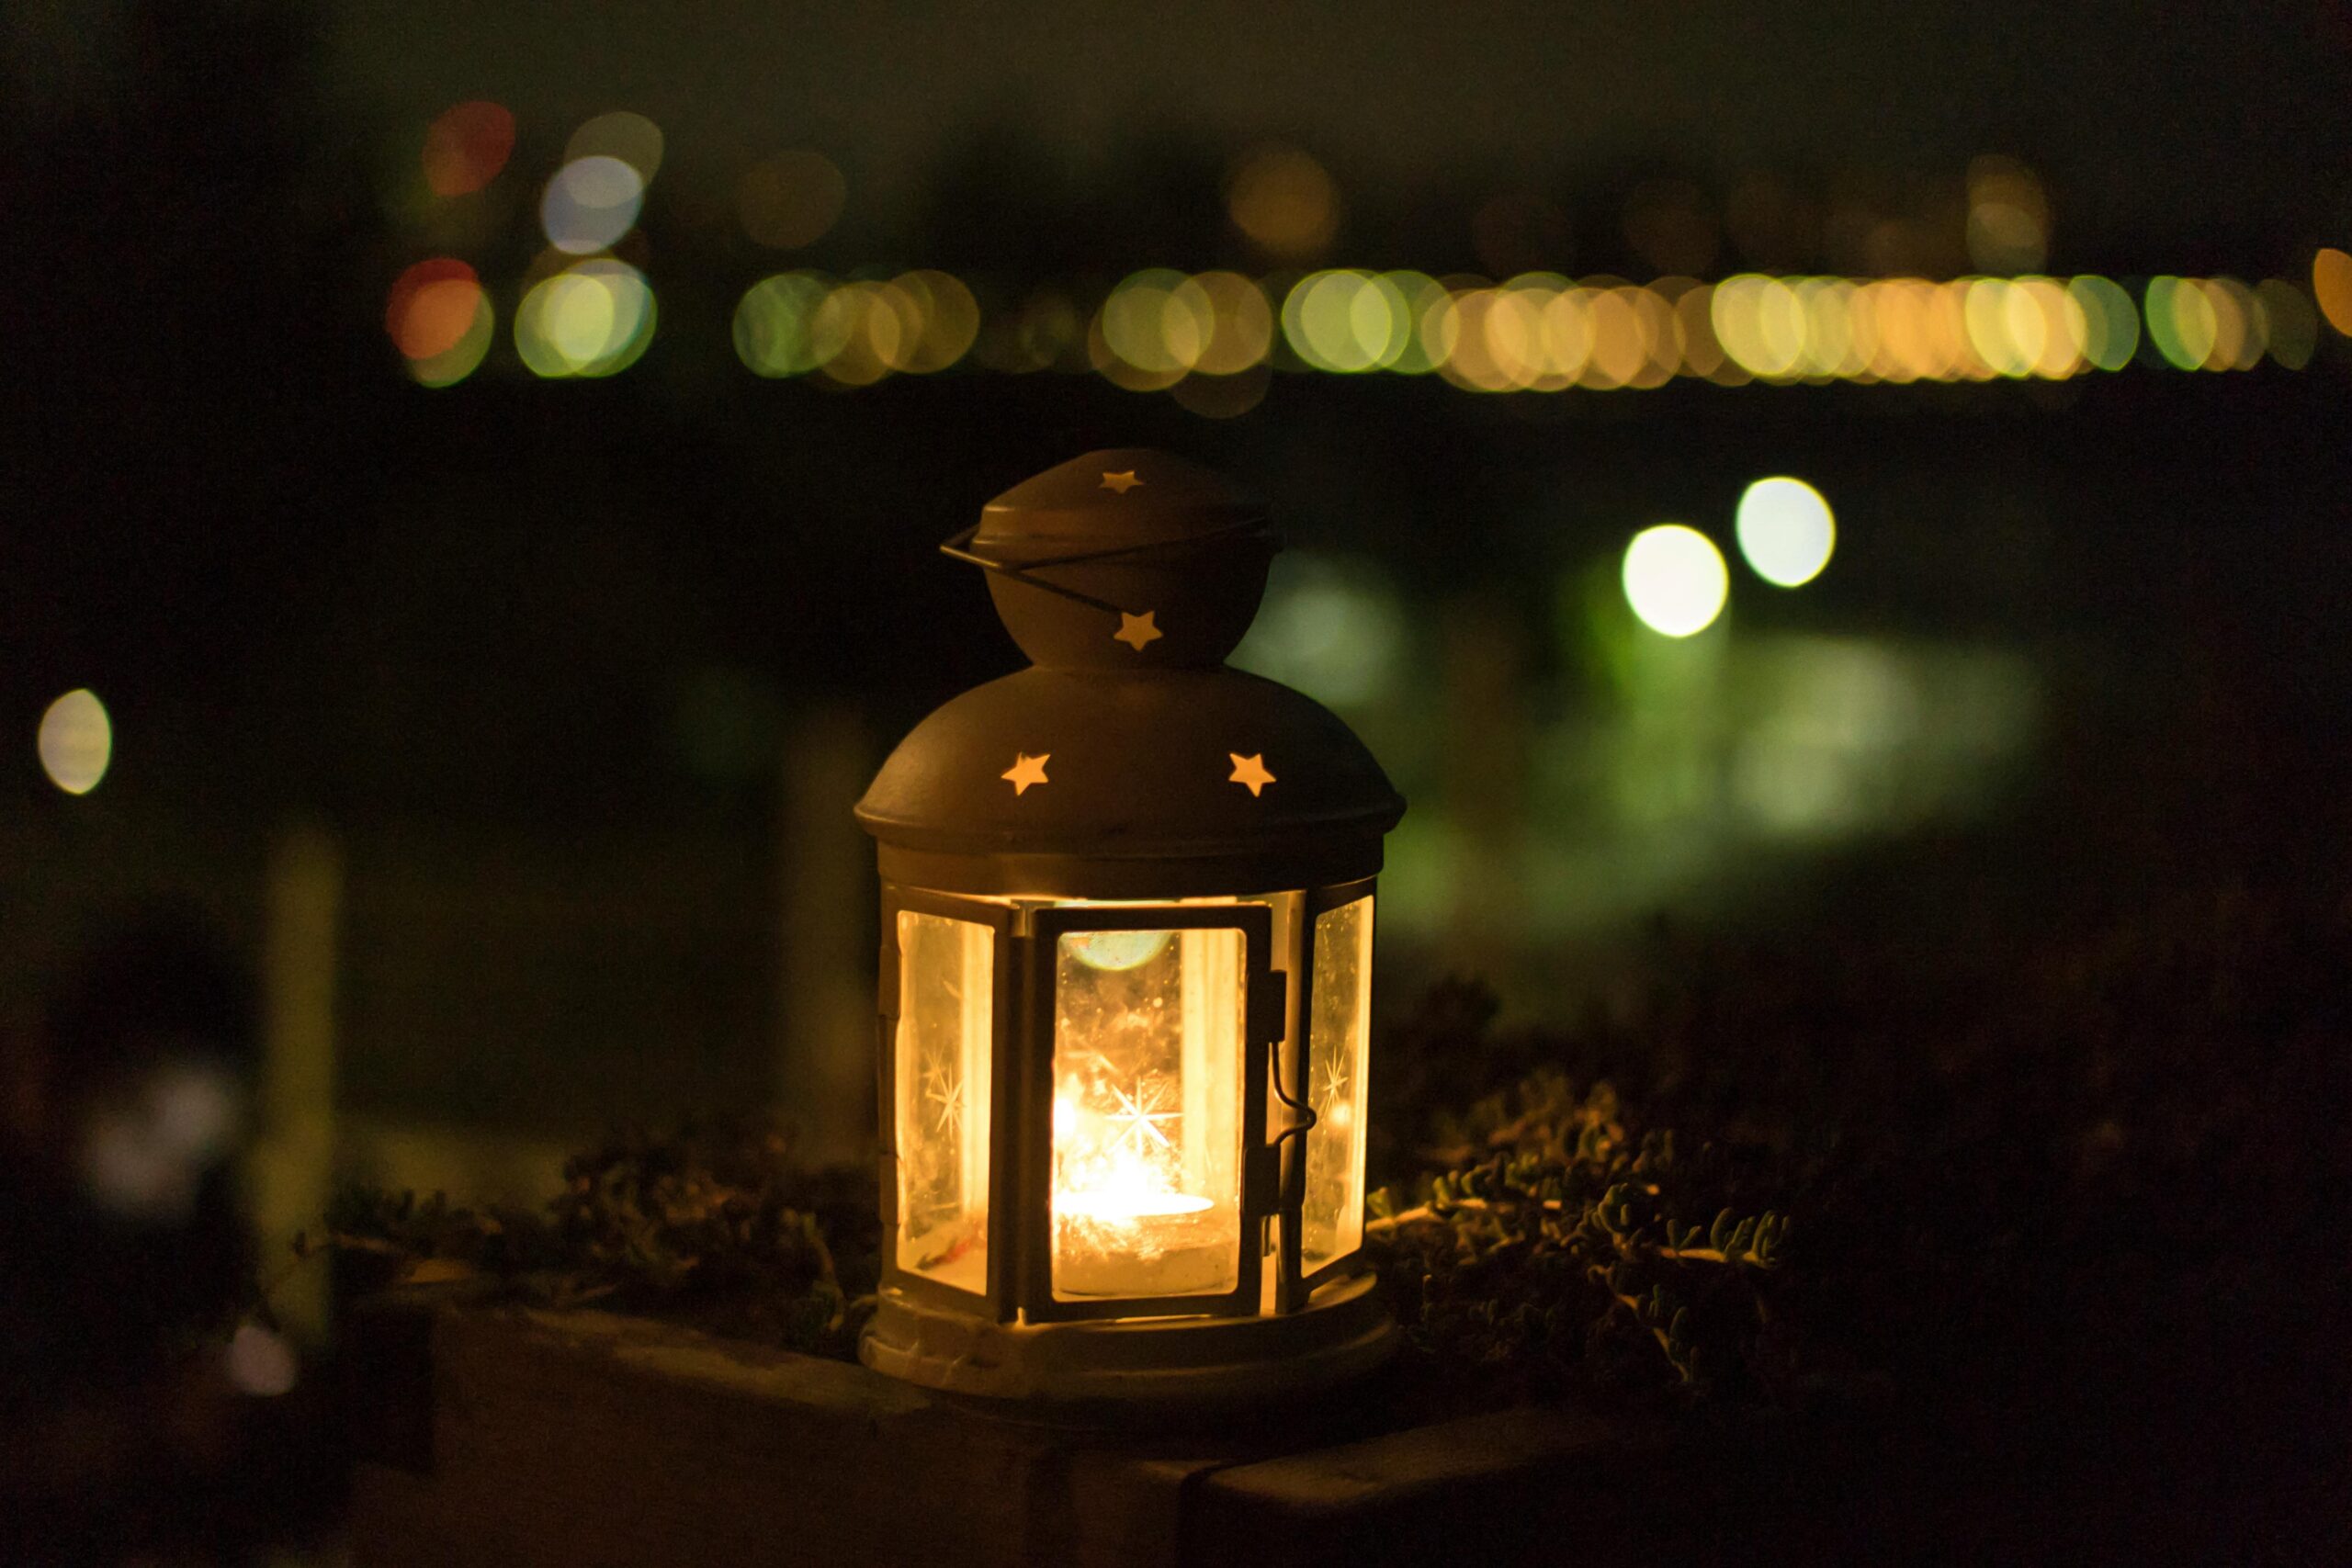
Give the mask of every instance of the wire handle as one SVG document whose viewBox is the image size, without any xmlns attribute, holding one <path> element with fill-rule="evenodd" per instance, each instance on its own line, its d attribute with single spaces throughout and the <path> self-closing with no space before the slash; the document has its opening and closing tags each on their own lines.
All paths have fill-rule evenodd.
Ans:
<svg viewBox="0 0 2352 1568">
<path fill-rule="evenodd" d="M 1244 519 L 1199 533 L 1174 539 L 1136 542 L 1069 552 L 1017 564 L 987 557 L 969 547 L 981 525 L 976 522 L 939 546 L 940 552 L 951 558 L 1022 581 L 1112 614 L 1129 614 L 1120 606 L 1035 574 L 1040 569 L 1091 563 L 1189 547 L 1223 536 L 1252 531 L 1268 532 L 1263 517 Z"/>
</svg>

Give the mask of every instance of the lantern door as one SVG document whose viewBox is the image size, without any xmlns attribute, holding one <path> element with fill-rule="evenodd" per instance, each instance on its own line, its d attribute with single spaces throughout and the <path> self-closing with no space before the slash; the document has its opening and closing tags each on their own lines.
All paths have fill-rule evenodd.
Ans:
<svg viewBox="0 0 2352 1568">
<path fill-rule="evenodd" d="M 1280 1201 L 1279 1156 L 1266 1142 L 1268 1062 L 1285 1031 L 1286 983 L 1272 964 L 1272 910 L 1262 903 L 1046 907 L 1031 911 L 1028 995 L 1033 1009 L 1022 1205 L 1026 1238 L 1021 1305 L 1031 1321 L 1174 1315 L 1245 1315 L 1260 1311 L 1264 1226 Z"/>
<path fill-rule="evenodd" d="M 1297 1044 L 1289 1062 L 1284 1098 L 1313 1113 L 1285 1171 L 1285 1186 L 1299 1194 L 1298 1221 L 1284 1235 L 1285 1280 L 1298 1281 L 1284 1307 L 1302 1305 L 1306 1292 L 1350 1267 L 1362 1248 L 1365 1203 L 1374 901 L 1374 880 L 1365 880 L 1309 894 L 1303 924 L 1300 971 L 1307 979 Z"/>
<path fill-rule="evenodd" d="M 885 885 L 882 915 L 878 1099 L 886 1137 L 880 1171 L 884 1284 L 941 1305 L 1007 1316 L 1014 1243 L 1002 1222 L 1013 1210 L 1016 1148 L 1006 1111 L 1012 1102 L 1017 976 L 1012 910 L 1004 905 Z"/>
</svg>

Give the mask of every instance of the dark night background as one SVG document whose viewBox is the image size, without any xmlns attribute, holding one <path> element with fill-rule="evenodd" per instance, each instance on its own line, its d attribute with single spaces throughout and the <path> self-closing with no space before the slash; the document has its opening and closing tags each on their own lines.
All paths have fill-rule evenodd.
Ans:
<svg viewBox="0 0 2352 1568">
<path fill-rule="evenodd" d="M 1278 354 L 1261 401 L 1227 419 L 1085 372 L 956 367 L 858 386 L 751 375 L 729 333 L 742 291 L 771 272 L 954 272 L 994 321 L 1048 289 L 1091 308 L 1137 268 L 1595 275 L 1867 274 L 1855 222 L 1913 223 L 1927 276 L 1957 275 L 1971 160 L 2018 159 L 2048 194 L 2046 273 L 2284 279 L 2308 304 L 2322 247 L 2352 248 L 2352 11 L 2335 0 L 2245 6 L 1240 6 L 281 5 L 129 1 L 13 6 L 0 25 L 0 1020 L 13 1123 L 38 1122 L 46 1021 L 91 945 L 158 908 L 183 911 L 257 979 L 246 1205 L 262 1246 L 278 1247 L 339 1178 L 528 1197 L 577 1143 L 616 1120 L 774 1104 L 820 1156 L 855 1155 L 870 1115 L 871 865 L 846 810 L 888 747 L 925 711 L 1016 662 L 974 576 L 933 552 L 999 490 L 1091 447 L 1163 446 L 1266 492 L 1292 544 L 1245 661 L 1320 697 L 1363 733 L 1412 805 L 1382 886 L 1381 1010 L 1397 1018 L 1440 976 L 1482 976 L 1514 1024 L 1577 1020 L 1591 1063 L 1672 1100 L 1917 1130 L 1976 1244 L 2013 1247 L 2086 1127 L 2161 1153 L 2082 1225 L 2146 1224 L 2126 1270 L 2212 1266 L 2224 1331 L 2149 1311 L 2078 1390 L 2081 1325 L 1887 1308 L 1916 1335 L 1969 1336 L 2016 1379 L 2015 1425 L 2048 1388 L 2074 1453 L 2128 1426 L 2158 1433 L 2081 1492 L 2167 1506 L 2182 1561 L 2319 1561 L 2343 1510 L 2346 1009 L 2352 340 L 2319 318 L 2306 364 L 2187 374 L 2143 342 L 2131 365 L 2062 380 L 1712 385 L 1483 396 L 1431 376 L 1316 374 Z M 666 150 L 623 254 L 651 282 L 659 323 L 640 359 L 604 379 L 540 379 L 512 337 L 519 297 L 546 264 L 537 201 L 576 125 L 618 108 L 658 124 Z M 497 315 L 488 355 L 454 386 L 416 385 L 383 324 L 394 277 L 438 255 L 478 271 Z M 1616 585 L 1626 540 L 1666 520 L 1707 532 L 1731 561 L 1724 618 L 1683 642 L 1640 627 Z M 1339 193 L 1335 229 L 1311 254 L 1271 256 L 1227 216 L 1228 172 L 1270 142 L 1312 153 Z M 1838 547 L 1816 582 L 1782 592 L 1741 564 L 1730 520 L 1747 483 L 1800 475 L 1836 508 Z M 790 250 L 755 244 L 734 210 L 744 172 L 783 149 L 820 151 L 842 175 L 839 220 Z M 436 198 L 418 172 L 428 125 L 469 99 L 512 111 L 514 151 L 480 191 Z M 112 764 L 86 795 L 54 787 L 33 743 L 51 702 L 86 687 L 112 717 Z M 1699 227 L 1698 254 L 1666 269 L 1634 217 L 1666 190 Z M 1629 1023 L 1680 995 L 1679 1051 L 1747 1039 L 1722 1061 L 1649 1058 Z M 2238 1446 L 2225 1463 L 2164 1439 L 2210 1422 Z M 2057 988 L 2033 1025 L 2000 1010 L 2034 986 Z M 2101 963 L 2178 981 L 2105 990 Z M 1909 1374 L 1981 1377 L 1960 1353 Z M 1544 214 L 1498 241 L 1492 211 Z"/>
</svg>

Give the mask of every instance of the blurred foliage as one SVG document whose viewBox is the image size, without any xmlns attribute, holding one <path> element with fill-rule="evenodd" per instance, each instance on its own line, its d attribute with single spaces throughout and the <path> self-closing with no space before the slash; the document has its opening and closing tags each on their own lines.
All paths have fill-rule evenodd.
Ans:
<svg viewBox="0 0 2352 1568">
<path fill-rule="evenodd" d="M 852 1356 L 876 1274 L 877 1225 L 871 1177 L 862 1170 L 803 1168 L 782 1133 L 755 1120 L 694 1123 L 667 1137 L 629 1130 L 566 1162 L 564 1190 L 542 1209 L 453 1207 L 444 1196 L 354 1187 L 339 1195 L 327 1218 L 324 1241 L 298 1238 L 298 1252 L 331 1249 L 352 1260 L 358 1287 L 473 1281 L 522 1301 L 556 1308 L 586 1305 L 659 1315 L 707 1330 L 820 1354 Z"/>
<path fill-rule="evenodd" d="M 1687 1392 L 1739 1392 L 1787 1408 L 1899 1409 L 2005 1436 L 2080 1423 L 2131 1431 L 2340 1428 L 2329 1402 L 2352 1392 L 2320 1325 L 2352 1319 L 2352 1144 L 2341 1133 L 2352 1107 L 2352 897 L 2314 866 L 2177 876 L 2129 888 L 2089 876 L 2033 904 L 2015 894 L 1939 886 L 1972 863 L 1963 847 L 1900 889 L 1851 881 L 1830 908 L 1767 933 L 1721 938 L 1661 924 L 1571 1025 L 1515 1025 L 1476 985 L 1443 985 L 1379 1043 L 1372 1123 L 1391 1292 L 1425 1363 L 1506 1397 L 1662 1380 Z M 1688 1248 L 1732 1252 L 1750 1217 L 1741 1261 L 1703 1265 Z"/>
<path fill-rule="evenodd" d="M 1759 1331 L 1771 1321 L 1768 1276 L 1780 1266 L 1790 1222 L 1773 1211 L 1744 1216 L 1719 1206 L 1707 1224 L 1699 1218 L 1723 1185 L 1706 1159 L 1679 1159 L 1671 1130 L 1629 1134 L 1615 1091 L 1605 1083 L 1581 1092 L 1558 1070 L 1545 1067 L 1458 1115 L 1440 1108 L 1430 1118 L 1441 1139 L 1408 1200 L 1401 1187 L 1374 1191 L 1367 1227 L 1393 1303 L 1419 1351 L 1440 1362 L 1545 1390 L 1589 1381 L 1617 1387 L 1668 1378 L 1691 1393 L 1755 1389 Z"/>
</svg>

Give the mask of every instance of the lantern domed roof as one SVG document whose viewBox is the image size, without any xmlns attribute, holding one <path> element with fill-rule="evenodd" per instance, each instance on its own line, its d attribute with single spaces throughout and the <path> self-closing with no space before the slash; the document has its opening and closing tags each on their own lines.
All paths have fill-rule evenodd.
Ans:
<svg viewBox="0 0 2352 1568">
<path fill-rule="evenodd" d="M 1036 665 L 956 697 L 922 722 L 890 755 L 855 811 L 894 879 L 967 893 L 1102 897 L 1200 897 L 1328 884 L 1373 874 L 1404 804 L 1368 750 L 1340 719 L 1299 692 L 1222 664 L 1254 616 L 1274 543 L 1262 504 L 1206 470 L 1160 453 L 1122 450 L 1091 454 L 1006 491 L 949 552 L 985 567 L 1001 615 Z"/>
</svg>

